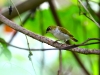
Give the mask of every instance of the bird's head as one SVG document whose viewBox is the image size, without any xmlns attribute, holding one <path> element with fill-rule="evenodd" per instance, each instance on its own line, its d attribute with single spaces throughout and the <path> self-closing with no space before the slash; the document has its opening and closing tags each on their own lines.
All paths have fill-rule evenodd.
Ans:
<svg viewBox="0 0 100 75">
<path fill-rule="evenodd" d="M 57 26 L 49 26 L 46 31 L 46 33 L 50 32 L 50 33 L 54 32 Z"/>
</svg>

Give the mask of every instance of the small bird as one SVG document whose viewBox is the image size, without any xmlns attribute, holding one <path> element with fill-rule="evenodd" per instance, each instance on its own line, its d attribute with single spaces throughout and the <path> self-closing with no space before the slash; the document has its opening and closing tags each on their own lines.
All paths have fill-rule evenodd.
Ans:
<svg viewBox="0 0 100 75">
<path fill-rule="evenodd" d="M 52 33 L 55 37 L 59 39 L 59 40 L 56 41 L 56 42 L 60 40 L 64 40 L 64 42 L 65 42 L 71 39 L 72 40 L 76 42 L 78 42 L 78 40 L 74 38 L 75 37 L 71 34 L 70 33 L 69 31 L 62 27 L 56 26 L 49 26 L 46 31 L 46 34 L 48 32 Z"/>
</svg>

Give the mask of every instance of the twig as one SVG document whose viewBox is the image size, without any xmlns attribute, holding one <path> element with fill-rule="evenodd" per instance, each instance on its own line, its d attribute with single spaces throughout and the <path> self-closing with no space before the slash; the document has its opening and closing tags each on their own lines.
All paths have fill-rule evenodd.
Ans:
<svg viewBox="0 0 100 75">
<path fill-rule="evenodd" d="M 59 66 L 58 75 L 62 75 L 62 52 L 59 48 Z"/>
<path fill-rule="evenodd" d="M 92 40 L 96 40 L 100 41 L 100 38 L 89 38 L 82 43 L 83 44 L 87 43 L 87 42 Z"/>
<path fill-rule="evenodd" d="M 19 11 L 20 15 L 21 14 L 29 10 L 34 9 L 44 2 L 49 0 L 27 0 L 22 3 L 18 5 L 16 5 L 16 7 Z M 11 19 L 17 16 L 18 16 L 14 7 L 12 7 L 13 11 L 12 15 L 10 17 L 8 13 L 9 12 L 8 8 L 6 11 L 2 12 L 3 15 L 8 18 Z M 2 23 L 1 21 L 0 24 Z M 24 8 L 24 9 L 23 10 L 23 8 Z"/>
<path fill-rule="evenodd" d="M 74 52 L 72 52 L 72 53 L 74 57 L 74 59 L 75 57 L 77 61 L 82 68 L 86 75 L 90 75 L 90 74 L 85 67 L 81 61 L 78 55 Z"/>
<path fill-rule="evenodd" d="M 89 19 L 94 22 L 89 16 L 88 17 L 86 13 L 83 13 L 83 15 L 87 17 Z"/>
<path fill-rule="evenodd" d="M 100 28 L 100 26 L 95 20 L 92 16 L 90 12 L 88 10 L 84 5 L 81 0 L 78 0 L 79 2 L 83 7 L 89 14 L 90 17 L 96 25 Z"/>
<path fill-rule="evenodd" d="M 83 54 L 95 54 L 99 55 L 100 54 L 100 50 L 98 49 L 90 49 L 78 48 L 73 48 L 75 49 L 71 49 L 67 51 L 72 51 L 77 52 Z M 59 50 L 56 48 L 52 48 L 48 49 L 31 49 L 29 50 L 35 51 L 42 51 L 55 50 Z M 10 44 L 8 45 L 16 48 L 26 50 L 28 50 L 30 49 L 18 47 Z M 0 40 L 1 43 L 9 44 L 7 43 Z M 63 46 L 67 48 L 68 47 L 70 46 L 67 46 L 67 47 L 62 44 Z M 63 50 L 62 48 L 61 50 Z M 66 50 L 65 48 L 64 50 Z M 49 39 L 48 38 L 48 40 L 49 40 Z M 53 40 L 53 42 L 54 42 L 54 41 Z M 59 44 L 59 43 L 58 42 L 58 44 Z M 77 49 L 78 49 L 78 50 L 77 51 Z"/>
<path fill-rule="evenodd" d="M 27 16 L 26 16 L 21 25 L 23 28 L 23 26 L 27 21 L 28 19 L 35 10 L 33 10 L 35 9 L 31 10 Z M 17 33 L 17 31 L 14 32 L 16 33 L 14 33 L 9 41 L 9 44 L 11 42 L 16 35 Z"/>
<path fill-rule="evenodd" d="M 33 55 L 30 49 L 29 40 L 28 42 L 28 37 L 25 35 L 27 43 L 27 44 L 29 51 L 28 57 L 31 62 L 31 63 L 36 75 L 37 75 L 35 70 L 34 67 L 31 57 Z M 16 4 L 12 2 L 14 1 L 10 0 L 14 7 L 18 15 L 21 25 L 23 25 L 23 22 L 22 22 L 20 14 L 18 10 L 15 5 Z"/>
<path fill-rule="evenodd" d="M 51 11 L 55 21 L 56 22 L 58 26 L 62 26 L 58 17 L 53 3 L 53 0 L 49 0 L 48 2 L 50 6 Z"/>
<path fill-rule="evenodd" d="M 29 50 L 29 49 L 16 46 L 10 44 L 1 40 L 0 41 L 0 42 L 6 44 L 15 48 L 26 50 Z M 76 48 L 77 46 L 80 47 L 78 46 L 83 46 L 85 45 L 81 45 L 77 44 L 79 45 L 68 45 L 64 48 L 61 49 L 60 47 L 61 50 L 66 49 L 64 50 L 69 49 Z M 35 51 L 40 51 L 53 50 L 59 50 L 56 48 L 52 48 L 48 49 L 30 49 L 30 50 Z M 86 49 L 86 50 L 90 50 L 90 49 Z M 93 49 L 91 49 L 91 50 L 95 50 Z M 89 45 L 91 44 L 86 44 Z M 63 43 L 62 45 L 64 45 Z"/>
<path fill-rule="evenodd" d="M 76 44 L 68 46 L 64 49 L 68 48 L 69 49 L 81 46 L 84 46 L 94 44 L 99 44 L 100 42 L 100 39 L 98 38 L 90 38 L 86 40 L 80 44 L 77 44 L 75 45 Z M 95 42 L 89 43 L 87 42 L 92 40 L 98 40 L 99 42 Z"/>
</svg>

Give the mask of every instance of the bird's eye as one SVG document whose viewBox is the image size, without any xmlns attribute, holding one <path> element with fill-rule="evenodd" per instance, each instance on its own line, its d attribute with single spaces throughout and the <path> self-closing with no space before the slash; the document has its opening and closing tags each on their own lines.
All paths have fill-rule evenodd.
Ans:
<svg viewBox="0 0 100 75">
<path fill-rule="evenodd" d="M 47 28 L 47 31 L 51 30 L 51 28 Z"/>
</svg>

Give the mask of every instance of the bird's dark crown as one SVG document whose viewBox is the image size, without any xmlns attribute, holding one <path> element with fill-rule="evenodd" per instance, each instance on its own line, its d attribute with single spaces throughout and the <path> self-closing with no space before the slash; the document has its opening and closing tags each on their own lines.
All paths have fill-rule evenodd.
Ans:
<svg viewBox="0 0 100 75">
<path fill-rule="evenodd" d="M 46 31 L 47 32 L 51 30 L 56 28 L 56 26 L 49 26 Z"/>
</svg>

